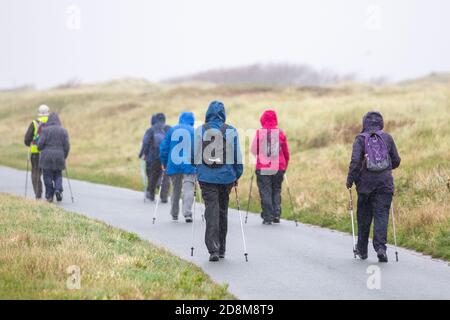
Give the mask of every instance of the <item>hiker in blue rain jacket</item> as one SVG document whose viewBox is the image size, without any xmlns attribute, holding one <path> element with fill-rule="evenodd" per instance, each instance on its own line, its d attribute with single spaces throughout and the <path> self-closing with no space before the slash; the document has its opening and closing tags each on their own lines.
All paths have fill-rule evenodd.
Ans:
<svg viewBox="0 0 450 320">
<path fill-rule="evenodd" d="M 172 182 L 171 211 L 172 218 L 174 221 L 178 220 L 179 210 L 179 201 L 183 193 L 182 210 L 183 214 L 187 223 L 192 223 L 192 209 L 194 200 L 194 192 L 196 185 L 196 170 L 191 160 L 192 159 L 194 136 L 194 116 L 192 112 L 182 112 L 179 118 L 179 124 L 173 127 L 166 133 L 165 137 L 160 146 L 160 159 L 165 171 L 166 175 L 170 177 Z"/>
<path fill-rule="evenodd" d="M 206 232 L 205 237 L 205 241 L 210 257 L 210 261 L 217 261 L 221 258 L 225 257 L 226 246 L 227 220 L 229 200 L 229 195 L 233 186 L 236 185 L 243 172 L 242 157 L 239 144 L 238 134 L 236 129 L 226 123 L 226 116 L 224 106 L 222 102 L 215 101 L 210 104 L 206 113 L 205 124 L 196 129 L 194 142 L 195 144 L 195 163 L 197 166 L 197 177 L 200 185 L 205 206 Z M 213 153 L 208 154 L 209 147 L 208 142 L 212 134 L 225 138 L 223 145 L 226 149 L 222 155 L 222 150 L 218 150 Z"/>
<path fill-rule="evenodd" d="M 152 115 L 151 120 L 151 127 L 147 129 L 144 135 L 141 150 L 138 157 L 146 161 L 146 172 L 148 179 L 148 185 L 146 197 L 152 201 L 155 201 L 155 192 L 159 181 L 160 181 L 161 195 L 161 202 L 166 203 L 167 202 L 170 185 L 170 179 L 165 175 L 163 175 L 162 167 L 159 154 L 160 150 L 160 145 L 170 127 L 165 123 L 166 119 L 164 113 L 157 113 Z"/>
<path fill-rule="evenodd" d="M 346 186 L 349 190 L 355 182 L 358 195 L 357 210 L 358 233 L 357 254 L 361 259 L 367 259 L 368 255 L 368 243 L 372 219 L 374 222 L 373 246 L 380 262 L 387 262 L 388 260 L 386 253 L 387 234 L 390 209 L 394 192 L 394 182 L 392 174 L 392 170 L 400 166 L 401 159 L 397 150 L 396 145 L 392 136 L 383 131 L 384 123 L 382 115 L 378 112 L 368 112 L 363 119 L 363 128 L 360 134 L 355 138 Z M 366 138 L 375 133 L 379 134 L 386 147 L 387 159 L 387 167 L 380 171 L 376 171 L 368 169 L 368 152 L 366 144 Z"/>
</svg>

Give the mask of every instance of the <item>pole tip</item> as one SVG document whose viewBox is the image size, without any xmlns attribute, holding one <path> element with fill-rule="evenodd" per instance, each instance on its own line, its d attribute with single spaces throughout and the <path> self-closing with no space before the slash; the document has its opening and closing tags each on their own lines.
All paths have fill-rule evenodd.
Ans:
<svg viewBox="0 0 450 320">
<path fill-rule="evenodd" d="M 194 247 L 191 247 L 191 257 L 193 257 L 194 249 Z"/>
<path fill-rule="evenodd" d="M 245 259 L 247 263 L 248 261 L 248 253 L 243 254 L 245 255 Z"/>
</svg>

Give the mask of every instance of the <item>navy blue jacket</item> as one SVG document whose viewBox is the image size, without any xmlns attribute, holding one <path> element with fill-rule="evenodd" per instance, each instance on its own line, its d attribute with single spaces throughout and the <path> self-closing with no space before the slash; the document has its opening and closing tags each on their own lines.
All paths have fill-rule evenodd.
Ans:
<svg viewBox="0 0 450 320">
<path fill-rule="evenodd" d="M 198 181 L 202 182 L 216 184 L 231 184 L 240 178 L 243 172 L 242 157 L 237 131 L 234 127 L 228 125 L 227 133 L 227 137 L 230 132 L 236 137 L 233 140 L 234 160 L 234 164 L 225 164 L 219 168 L 211 168 L 202 163 L 202 139 L 204 131 L 203 125 L 196 129 L 194 142 L 195 144 L 195 163 L 197 166 Z M 210 104 L 206 114 L 205 121 L 212 129 L 220 129 L 226 121 L 225 109 L 222 102 L 215 101 Z"/>
<path fill-rule="evenodd" d="M 367 194 L 374 192 L 385 193 L 394 193 L 394 183 L 392 174 L 392 170 L 399 167 L 401 160 L 392 136 L 387 133 L 383 132 L 382 137 L 386 144 L 388 149 L 391 162 L 391 166 L 387 169 L 381 172 L 372 172 L 367 170 L 365 163 L 365 138 L 361 135 L 356 136 L 353 146 L 352 155 L 347 178 L 347 188 L 355 182 L 358 193 Z M 363 127 L 362 132 L 370 133 L 384 128 L 384 123 L 382 115 L 378 112 L 368 112 L 363 119 Z"/>
<path fill-rule="evenodd" d="M 183 174 L 195 174 L 196 170 L 191 160 L 193 151 L 194 139 L 194 124 L 195 120 L 192 112 L 182 112 L 179 118 L 179 124 L 173 127 L 167 132 L 165 137 L 160 146 L 160 157 L 161 163 L 166 169 L 166 175 Z M 190 139 L 184 139 L 188 137 Z"/>
<path fill-rule="evenodd" d="M 163 127 L 163 129 L 166 133 L 171 127 L 165 124 L 166 119 L 164 113 L 157 113 L 152 115 L 151 120 L 151 127 L 148 129 L 146 131 L 143 138 L 141 150 L 139 154 L 140 158 L 144 157 L 147 162 L 151 163 L 156 160 L 159 160 L 159 152 L 154 153 L 153 146 L 153 132 L 155 128 L 159 127 Z"/>
</svg>

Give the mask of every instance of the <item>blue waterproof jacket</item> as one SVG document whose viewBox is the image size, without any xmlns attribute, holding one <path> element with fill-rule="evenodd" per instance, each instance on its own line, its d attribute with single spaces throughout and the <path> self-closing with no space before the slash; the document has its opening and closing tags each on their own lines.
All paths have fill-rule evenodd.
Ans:
<svg viewBox="0 0 450 320">
<path fill-rule="evenodd" d="M 192 158 L 194 142 L 194 116 L 192 112 L 184 112 L 180 114 L 179 120 L 179 124 L 173 127 L 166 133 L 165 137 L 160 146 L 160 156 L 161 164 L 166 167 L 166 175 L 183 174 L 195 174 L 196 170 L 194 165 L 192 163 Z"/>
<path fill-rule="evenodd" d="M 234 164 L 225 164 L 219 168 L 211 168 L 202 163 L 202 139 L 204 131 L 203 125 L 196 129 L 194 142 L 195 144 L 195 163 L 197 166 L 198 181 L 202 182 L 216 184 L 231 184 L 240 178 L 243 172 L 242 157 L 239 141 L 236 129 L 228 124 L 227 136 L 231 129 L 234 136 L 236 137 L 233 139 L 234 149 Z M 205 121 L 211 128 L 220 129 L 226 121 L 225 109 L 222 102 L 215 101 L 210 104 L 206 114 Z"/>
</svg>

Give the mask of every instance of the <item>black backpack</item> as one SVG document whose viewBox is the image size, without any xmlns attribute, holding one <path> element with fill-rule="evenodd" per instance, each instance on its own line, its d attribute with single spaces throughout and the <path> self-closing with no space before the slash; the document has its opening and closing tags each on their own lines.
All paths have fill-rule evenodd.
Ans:
<svg viewBox="0 0 450 320">
<path fill-rule="evenodd" d="M 227 157 L 226 156 L 227 152 L 226 151 L 227 147 L 226 140 L 226 130 L 229 128 L 227 124 L 223 124 L 219 130 L 222 135 L 223 142 L 222 143 L 222 149 L 218 151 L 215 147 L 212 151 L 210 155 L 207 156 L 205 160 L 205 151 L 209 146 L 215 142 L 216 136 L 212 134 L 209 140 L 205 140 L 205 134 L 208 130 L 213 129 L 207 124 L 203 124 L 204 132 L 202 140 L 202 163 L 207 166 L 214 169 L 222 167 L 226 162 Z"/>
</svg>

